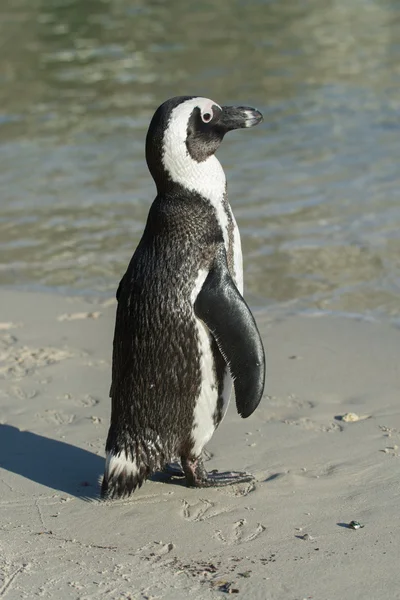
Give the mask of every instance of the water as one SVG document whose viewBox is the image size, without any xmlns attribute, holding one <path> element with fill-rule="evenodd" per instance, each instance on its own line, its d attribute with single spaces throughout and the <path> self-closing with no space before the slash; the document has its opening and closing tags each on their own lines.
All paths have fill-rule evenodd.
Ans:
<svg viewBox="0 0 400 600">
<path fill-rule="evenodd" d="M 364 315 L 400 317 L 400 170 L 398 165 L 400 154 L 400 6 L 396 0 L 314 0 L 183 2 L 176 0 L 3 0 L 0 9 L 0 214 L 0 286 L 108 296 L 113 293 L 139 239 L 155 189 L 144 161 L 144 140 L 148 123 L 157 105 L 173 95 L 196 94 L 210 97 L 220 104 L 251 104 L 264 112 L 265 123 L 255 129 L 228 134 L 218 154 L 227 173 L 230 199 L 242 233 L 247 295 L 253 305 L 283 310 L 321 310 Z"/>
</svg>

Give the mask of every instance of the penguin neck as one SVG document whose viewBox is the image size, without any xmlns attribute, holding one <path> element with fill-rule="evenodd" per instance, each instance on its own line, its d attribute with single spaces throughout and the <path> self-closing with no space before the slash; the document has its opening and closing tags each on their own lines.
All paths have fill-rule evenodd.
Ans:
<svg viewBox="0 0 400 600">
<path fill-rule="evenodd" d="M 168 160 L 164 160 L 164 164 L 169 177 L 170 182 L 175 183 L 183 187 L 189 191 L 194 192 L 200 195 L 208 201 L 216 208 L 223 203 L 226 192 L 226 179 L 224 171 L 218 159 L 213 155 L 201 162 L 197 162 L 190 157 L 186 155 L 185 159 L 178 163 L 168 164 Z"/>
</svg>

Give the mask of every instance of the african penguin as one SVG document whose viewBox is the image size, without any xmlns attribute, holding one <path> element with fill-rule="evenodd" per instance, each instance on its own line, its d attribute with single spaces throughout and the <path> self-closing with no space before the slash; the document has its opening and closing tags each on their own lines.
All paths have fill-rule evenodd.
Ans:
<svg viewBox="0 0 400 600">
<path fill-rule="evenodd" d="M 239 231 L 227 198 L 225 173 L 214 154 L 227 132 L 256 125 L 262 121 L 262 114 L 253 108 L 220 106 L 207 98 L 186 96 L 172 98 L 161 105 L 154 114 L 146 137 L 146 161 L 157 188 L 157 195 L 150 209 L 142 238 L 119 285 L 113 352 L 111 395 L 111 421 L 106 446 L 106 463 L 101 493 L 104 498 L 127 497 L 154 472 L 162 469 L 179 457 L 188 486 L 222 485 L 253 479 L 248 474 L 235 472 L 206 474 L 202 460 L 202 451 L 223 418 L 234 386 L 238 413 L 245 418 L 252 414 L 260 402 L 264 387 L 265 365 L 263 345 L 254 319 L 242 296 L 243 290 L 242 254 Z"/>
</svg>

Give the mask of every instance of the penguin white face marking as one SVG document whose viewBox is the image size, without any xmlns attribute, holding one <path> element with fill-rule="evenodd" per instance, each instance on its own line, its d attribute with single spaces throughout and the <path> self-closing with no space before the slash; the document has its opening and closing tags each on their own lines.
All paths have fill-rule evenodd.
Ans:
<svg viewBox="0 0 400 600">
<path fill-rule="evenodd" d="M 213 115 L 212 110 L 211 112 L 201 113 L 201 117 L 204 123 L 207 123 L 211 121 L 213 117 Z"/>
<path fill-rule="evenodd" d="M 206 101 L 208 102 L 202 103 L 202 106 L 199 106 L 200 110 L 200 114 L 201 118 L 204 123 L 209 123 L 214 117 L 213 105 L 214 107 L 215 105 L 218 109 L 222 110 L 220 106 L 211 101 Z"/>
<path fill-rule="evenodd" d="M 242 288 L 240 237 L 230 208 L 226 201 L 226 179 L 222 167 L 214 154 L 228 131 L 252 126 L 262 121 L 262 114 L 253 108 L 245 107 L 231 107 L 221 106 L 209 99 L 201 97 L 176 97 L 167 101 L 158 108 L 151 121 L 146 140 L 146 159 L 150 171 L 161 195 L 175 183 L 187 190 L 198 194 L 210 202 L 214 209 L 223 234 L 225 245 L 228 251 L 229 241 L 229 220 L 234 223 L 234 244 L 235 272 L 239 288 Z"/>
<path fill-rule="evenodd" d="M 173 178 L 178 168 L 182 168 L 182 155 L 197 163 L 205 162 L 208 158 L 212 157 L 223 139 L 223 135 L 218 126 L 222 112 L 222 108 L 211 100 L 204 98 L 193 98 L 182 103 L 172 110 L 168 124 L 163 137 L 163 163 L 169 169 L 173 169 L 170 173 Z"/>
<path fill-rule="evenodd" d="M 253 126 L 262 121 L 262 114 L 255 109 L 247 107 L 222 107 L 209 99 L 201 97 L 186 97 L 173 98 L 167 101 L 158 108 L 152 119 L 146 139 L 146 157 L 149 168 L 159 190 L 164 191 L 168 178 L 192 189 L 190 179 L 194 179 L 194 173 L 185 181 L 185 172 L 189 176 L 188 157 L 194 163 L 203 163 L 213 156 L 227 132 L 235 129 Z M 197 174 L 202 177 L 208 170 L 209 174 L 208 180 L 212 178 L 212 173 L 207 169 Z"/>
<path fill-rule="evenodd" d="M 201 161 L 195 160 L 191 155 L 187 142 L 189 135 L 190 120 L 194 112 L 201 123 L 211 115 L 208 127 L 222 110 L 220 106 L 208 99 L 202 98 L 193 98 L 182 103 L 172 110 L 168 125 L 164 132 L 162 161 L 165 169 L 169 174 L 172 180 L 187 189 L 196 192 L 211 202 L 217 211 L 223 230 L 227 228 L 227 219 L 222 208 L 222 200 L 225 193 L 226 183 L 225 175 L 221 165 L 215 156 L 213 151 Z"/>
</svg>

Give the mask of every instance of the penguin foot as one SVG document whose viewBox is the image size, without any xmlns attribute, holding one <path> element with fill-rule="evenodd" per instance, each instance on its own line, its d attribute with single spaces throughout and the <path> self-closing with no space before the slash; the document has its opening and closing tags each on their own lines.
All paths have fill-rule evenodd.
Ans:
<svg viewBox="0 0 400 600">
<path fill-rule="evenodd" d="M 176 477 L 181 478 L 185 477 L 185 474 L 179 462 L 177 461 L 172 463 L 168 463 L 164 466 L 162 470 L 162 474 L 169 478 Z"/>
<path fill-rule="evenodd" d="M 234 472 L 236 471 L 221 472 L 214 470 L 208 473 L 204 467 L 202 459 L 191 460 L 186 458 L 182 458 L 182 465 L 186 479 L 186 483 L 188 487 L 222 487 L 235 484 L 251 482 L 255 479 L 251 474 L 244 472 Z"/>
</svg>

